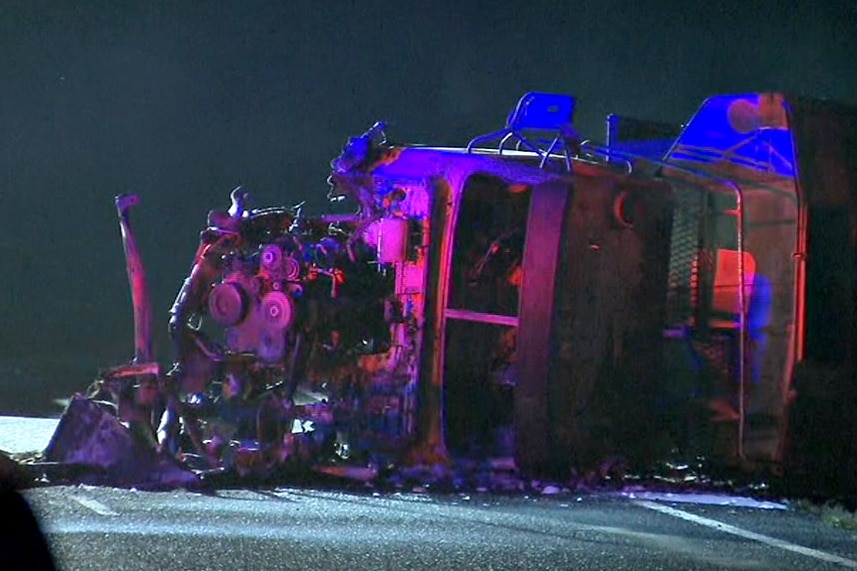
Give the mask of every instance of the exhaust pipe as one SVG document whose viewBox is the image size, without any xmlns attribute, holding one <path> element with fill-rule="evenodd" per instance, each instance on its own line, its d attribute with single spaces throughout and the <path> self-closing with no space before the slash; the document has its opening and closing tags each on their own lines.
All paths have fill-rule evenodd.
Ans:
<svg viewBox="0 0 857 571">
<path fill-rule="evenodd" d="M 123 194 L 114 198 L 119 218 L 128 280 L 130 285 L 134 317 L 134 342 L 135 350 L 134 363 L 138 365 L 150 363 L 154 360 L 151 332 L 151 305 L 142 261 L 130 223 L 130 209 L 139 203 L 139 197 L 135 194 Z"/>
</svg>

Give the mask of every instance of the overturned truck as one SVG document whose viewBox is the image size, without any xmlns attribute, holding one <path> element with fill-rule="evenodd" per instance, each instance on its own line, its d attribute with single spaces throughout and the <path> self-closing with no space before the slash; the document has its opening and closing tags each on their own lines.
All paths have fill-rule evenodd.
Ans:
<svg viewBox="0 0 857 571">
<path fill-rule="evenodd" d="M 788 466 L 800 475 L 819 449 L 813 422 L 854 392 L 857 183 L 857 116 L 852 108 L 773 94 L 710 97 L 685 127 L 677 128 L 610 116 L 605 146 L 581 139 L 573 129 L 574 100 L 571 96 L 533 93 L 523 96 L 502 129 L 455 149 L 391 144 L 380 123 L 350 141 L 330 166 L 331 213 L 307 216 L 300 207 L 251 208 L 243 188 L 232 192 L 230 209 L 210 212 L 191 269 L 169 314 L 173 363 L 164 369 L 153 357 L 146 281 L 129 218 L 136 196 L 116 198 L 135 313 L 135 359 L 106 373 L 70 404 L 44 457 L 54 463 L 95 465 L 118 481 L 141 479 L 143 470 L 184 483 L 215 470 L 260 477 L 291 468 L 363 477 L 401 466 L 447 466 L 456 459 L 505 459 L 520 475 L 569 479 L 615 458 L 638 470 L 669 454 L 711 458 L 722 464 Z M 829 471 L 847 475 L 855 455 L 849 446 Z M 848 411 L 839 411 L 841 429 L 852 430 Z"/>
</svg>

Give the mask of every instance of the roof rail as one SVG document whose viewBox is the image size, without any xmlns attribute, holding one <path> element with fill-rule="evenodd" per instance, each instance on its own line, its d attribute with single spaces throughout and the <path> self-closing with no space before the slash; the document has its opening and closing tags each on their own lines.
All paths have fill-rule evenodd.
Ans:
<svg viewBox="0 0 857 571">
<path fill-rule="evenodd" d="M 468 143 L 467 152 L 472 152 L 476 144 L 499 139 L 497 150 L 501 155 L 509 142 L 514 141 L 516 150 L 528 150 L 537 154 L 540 158 L 539 168 L 544 168 L 550 158 L 559 154 L 563 159 L 565 169 L 571 172 L 572 148 L 580 140 L 572 125 L 575 108 L 575 99 L 572 95 L 530 92 L 523 96 L 508 117 L 504 129 L 476 137 Z"/>
</svg>

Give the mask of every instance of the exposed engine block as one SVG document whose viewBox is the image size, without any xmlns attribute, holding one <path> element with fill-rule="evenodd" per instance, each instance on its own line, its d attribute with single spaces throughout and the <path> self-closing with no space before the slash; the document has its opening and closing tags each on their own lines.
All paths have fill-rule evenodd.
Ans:
<svg viewBox="0 0 857 571">
<path fill-rule="evenodd" d="M 225 329 L 225 343 L 228 350 L 235 352 L 251 352 L 267 363 L 276 363 L 284 358 L 286 349 L 286 336 L 297 320 L 297 301 L 302 297 L 303 287 L 300 281 L 303 267 L 297 256 L 300 252 L 289 251 L 288 246 L 274 243 L 260 246 L 245 255 L 238 255 L 227 261 L 229 272 L 222 281 L 213 285 L 208 297 L 207 309 L 212 319 Z"/>
</svg>

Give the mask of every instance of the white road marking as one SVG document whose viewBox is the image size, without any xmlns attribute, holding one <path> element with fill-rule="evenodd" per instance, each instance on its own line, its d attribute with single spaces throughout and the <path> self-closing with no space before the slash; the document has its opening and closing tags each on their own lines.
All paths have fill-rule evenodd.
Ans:
<svg viewBox="0 0 857 571">
<path fill-rule="evenodd" d="M 711 505 L 733 507 L 743 507 L 756 509 L 777 510 L 787 510 L 787 504 L 757 500 L 753 498 L 723 494 L 689 493 L 634 491 L 621 491 L 616 495 L 633 500 L 645 500 L 676 503 L 684 503 L 702 505 Z"/>
<path fill-rule="evenodd" d="M 649 501 L 635 501 L 636 505 L 694 523 L 715 529 L 722 532 L 727 533 L 762 543 L 774 547 L 811 557 L 824 561 L 841 565 L 851 569 L 857 569 L 857 561 L 819 550 L 806 547 L 775 538 L 750 531 L 715 520 L 703 517 L 681 510 Z"/>
<path fill-rule="evenodd" d="M 84 507 L 94 512 L 99 515 L 106 516 L 115 516 L 119 514 L 104 504 L 94 499 L 85 496 L 73 495 L 69 497 Z"/>
</svg>

